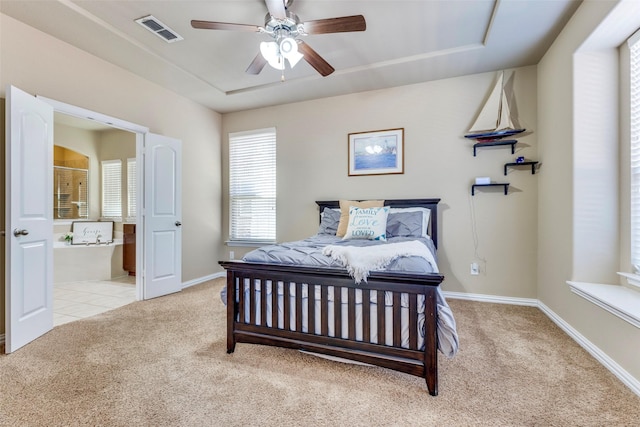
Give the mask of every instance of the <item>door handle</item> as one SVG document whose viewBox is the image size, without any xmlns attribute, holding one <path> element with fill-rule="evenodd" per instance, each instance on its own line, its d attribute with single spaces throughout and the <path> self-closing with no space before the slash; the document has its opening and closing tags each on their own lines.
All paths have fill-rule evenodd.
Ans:
<svg viewBox="0 0 640 427">
<path fill-rule="evenodd" d="M 183 224 L 179 221 L 176 221 L 175 224 L 178 228 L 179 227 Z"/>
<path fill-rule="evenodd" d="M 21 235 L 25 235 L 25 236 L 29 234 L 27 230 L 23 229 L 22 230 L 18 229 L 14 229 L 13 233 L 15 237 L 19 237 Z"/>
</svg>

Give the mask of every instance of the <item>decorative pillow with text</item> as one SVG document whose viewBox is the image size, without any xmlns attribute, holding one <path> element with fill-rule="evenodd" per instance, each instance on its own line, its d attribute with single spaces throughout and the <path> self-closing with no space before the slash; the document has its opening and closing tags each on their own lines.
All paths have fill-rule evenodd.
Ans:
<svg viewBox="0 0 640 427">
<path fill-rule="evenodd" d="M 346 233 L 349 214 L 349 209 L 353 206 L 362 208 L 377 207 L 384 207 L 384 200 L 369 200 L 361 201 L 343 200 L 339 200 L 339 204 L 341 212 L 341 215 L 336 234 L 339 237 L 343 237 Z"/>
<path fill-rule="evenodd" d="M 389 207 L 379 207 L 363 208 L 352 206 L 349 210 L 349 218 L 346 232 L 343 239 L 362 239 L 386 241 L 386 235 L 387 219 L 389 211 Z"/>
</svg>

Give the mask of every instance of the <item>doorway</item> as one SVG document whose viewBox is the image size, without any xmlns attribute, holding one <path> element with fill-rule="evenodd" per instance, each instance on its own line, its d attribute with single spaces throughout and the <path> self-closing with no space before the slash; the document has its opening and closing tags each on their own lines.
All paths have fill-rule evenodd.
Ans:
<svg viewBox="0 0 640 427">
<path fill-rule="evenodd" d="M 35 97 L 13 86 L 8 86 L 6 102 L 6 219 L 5 284 L 6 301 L 5 312 L 5 352 L 10 353 L 38 338 L 53 328 L 53 211 L 53 153 L 54 111 L 88 119 L 135 133 L 136 139 L 136 157 L 140 162 L 136 172 L 137 191 L 136 239 L 136 300 L 158 297 L 181 290 L 182 232 L 181 170 L 182 152 L 180 140 L 151 133 L 147 128 L 57 101 L 39 96 Z"/>
<path fill-rule="evenodd" d="M 135 252 L 135 242 L 124 247 L 124 229 L 136 226 L 136 200 L 137 188 L 135 174 L 137 164 L 136 151 L 136 134 L 95 121 L 54 111 L 54 119 L 53 242 L 54 261 L 53 298 L 53 327 L 108 311 L 136 301 Z M 96 245 L 78 245 L 73 243 L 72 224 L 78 221 L 96 221 L 101 220 L 114 221 L 113 236 L 103 236 L 103 243 Z M 124 262 L 125 251 L 130 261 L 128 266 Z M 106 207 L 103 193 L 107 194 Z"/>
</svg>

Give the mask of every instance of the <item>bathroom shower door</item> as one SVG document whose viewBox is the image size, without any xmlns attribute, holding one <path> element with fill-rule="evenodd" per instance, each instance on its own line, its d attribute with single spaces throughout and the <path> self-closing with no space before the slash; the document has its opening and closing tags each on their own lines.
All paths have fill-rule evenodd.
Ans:
<svg viewBox="0 0 640 427">
<path fill-rule="evenodd" d="M 8 87 L 6 105 L 6 180 L 8 188 L 5 231 L 6 271 L 6 352 L 10 353 L 29 343 L 53 328 L 53 252 L 52 243 L 53 213 L 51 208 L 53 197 L 51 181 L 53 162 L 53 107 L 14 87 Z"/>
</svg>

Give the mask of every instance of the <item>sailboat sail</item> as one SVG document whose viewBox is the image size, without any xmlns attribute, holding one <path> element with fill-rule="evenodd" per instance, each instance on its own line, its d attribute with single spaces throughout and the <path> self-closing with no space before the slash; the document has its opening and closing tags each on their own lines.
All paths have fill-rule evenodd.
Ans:
<svg viewBox="0 0 640 427">
<path fill-rule="evenodd" d="M 504 72 L 501 72 L 494 88 L 475 121 L 465 136 L 472 139 L 497 139 L 522 132 L 526 129 L 520 129 L 515 126 L 512 117 L 511 109 L 504 88 Z"/>
</svg>

